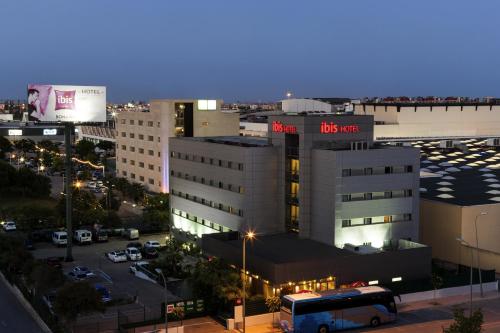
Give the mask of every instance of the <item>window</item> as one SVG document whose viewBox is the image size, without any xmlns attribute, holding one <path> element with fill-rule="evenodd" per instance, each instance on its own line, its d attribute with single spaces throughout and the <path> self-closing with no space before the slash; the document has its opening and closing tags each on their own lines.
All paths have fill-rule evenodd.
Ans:
<svg viewBox="0 0 500 333">
<path fill-rule="evenodd" d="M 161 138 L 159 137 L 157 137 L 157 142 L 161 142 Z"/>
<path fill-rule="evenodd" d="M 139 126 L 143 126 L 143 121 L 141 120 L 139 120 L 138 123 Z"/>
<path fill-rule="evenodd" d="M 219 182 L 218 185 L 219 188 L 223 188 L 223 183 L 221 182 Z"/>
<path fill-rule="evenodd" d="M 148 180 L 149 184 L 154 185 L 154 180 L 150 178 Z"/>
<path fill-rule="evenodd" d="M 392 198 L 392 193 L 391 191 L 388 191 L 384 192 L 384 198 Z"/>
<path fill-rule="evenodd" d="M 148 121 L 147 125 L 148 123 L 148 127 L 153 127 L 153 121 Z"/>
<path fill-rule="evenodd" d="M 158 152 L 157 155 L 160 159 L 161 156 L 161 152 Z"/>
<path fill-rule="evenodd" d="M 228 163 L 227 161 L 227 166 L 228 168 L 232 168 L 232 163 L 230 160 Z"/>
<path fill-rule="evenodd" d="M 130 119 L 129 122 L 130 125 L 134 125 L 134 120 L 132 119 Z"/>
<path fill-rule="evenodd" d="M 412 165 L 409 165 L 405 166 L 405 170 L 408 174 L 409 173 L 413 172 L 413 167 Z"/>
<path fill-rule="evenodd" d="M 158 172 L 161 172 L 161 166 L 158 166 Z"/>
<path fill-rule="evenodd" d="M 342 172 L 342 176 L 345 177 L 346 177 L 351 175 L 351 170 L 349 169 L 343 169 Z"/>
<path fill-rule="evenodd" d="M 131 147 L 133 146 L 129 147 L 129 149 L 131 152 L 135 152 L 135 147 Z"/>
<path fill-rule="evenodd" d="M 125 176 L 127 176 L 127 172 L 126 171 L 122 171 L 122 175 Z"/>
<path fill-rule="evenodd" d="M 205 157 L 201 157 L 201 163 L 205 163 Z"/>
<path fill-rule="evenodd" d="M 144 181 L 144 177 L 142 176 L 139 177 L 140 181 Z"/>
<path fill-rule="evenodd" d="M 126 163 L 127 161 L 127 159 L 126 158 L 122 158 L 122 163 Z"/>
<path fill-rule="evenodd" d="M 240 163 L 238 165 L 238 170 L 242 171 L 243 169 L 243 165 L 244 164 Z"/>
<path fill-rule="evenodd" d="M 126 132 L 121 132 L 121 136 L 124 137 L 126 137 Z"/>
<path fill-rule="evenodd" d="M 157 126 L 159 129 L 161 125 L 160 122 L 157 122 Z"/>
<path fill-rule="evenodd" d="M 133 133 L 129 133 L 129 137 L 131 138 L 135 138 L 135 134 Z"/>
<path fill-rule="evenodd" d="M 213 165 L 214 160 L 212 159 L 214 158 L 210 158 L 209 160 L 209 164 Z"/>
<path fill-rule="evenodd" d="M 148 154 L 151 156 L 154 156 L 154 151 L 152 150 L 148 150 Z"/>
<path fill-rule="evenodd" d="M 130 175 L 132 179 L 135 179 L 136 177 L 135 173 L 131 173 Z"/>
<path fill-rule="evenodd" d="M 175 152 L 172 151 L 170 154 L 170 157 L 175 158 Z"/>
<path fill-rule="evenodd" d="M 373 173 L 373 169 L 371 168 L 365 168 L 365 175 L 372 175 Z"/>
<path fill-rule="evenodd" d="M 243 186 L 239 186 L 239 191 L 237 191 L 241 194 L 245 193 L 244 192 L 244 187 Z"/>
<path fill-rule="evenodd" d="M 372 222 L 372 218 L 370 217 L 366 217 L 365 219 L 364 217 L 364 222 L 365 226 L 367 224 L 371 224 Z"/>
<path fill-rule="evenodd" d="M 172 176 L 174 176 L 174 172 L 172 169 L 170 172 L 171 177 Z"/>
<path fill-rule="evenodd" d="M 130 165 L 134 166 L 135 165 L 135 161 L 134 160 L 130 160 Z"/>
<path fill-rule="evenodd" d="M 392 167 L 390 166 L 386 166 L 384 170 L 385 174 L 391 174 L 393 171 Z"/>
<path fill-rule="evenodd" d="M 152 136 L 148 136 L 148 141 L 154 141 L 154 137 Z"/>
<path fill-rule="evenodd" d="M 222 160 L 218 160 L 218 164 L 220 168 L 222 165 Z"/>
<path fill-rule="evenodd" d="M 412 195 L 412 190 L 410 189 L 404 191 L 404 196 L 407 197 L 411 197 Z"/>
<path fill-rule="evenodd" d="M 349 219 L 343 219 L 342 222 L 342 227 L 347 227 L 351 226 L 351 220 Z"/>
<path fill-rule="evenodd" d="M 150 164 L 149 163 L 148 167 L 150 170 L 154 170 L 154 165 Z"/>
<path fill-rule="evenodd" d="M 139 167 L 144 168 L 144 163 L 143 162 L 139 162 Z"/>
<path fill-rule="evenodd" d="M 143 134 L 139 134 L 139 139 L 142 140 L 144 139 L 144 135 Z"/>
<path fill-rule="evenodd" d="M 372 200 L 372 193 L 365 193 L 364 195 L 364 199 L 367 200 Z"/>
<path fill-rule="evenodd" d="M 139 152 L 140 154 L 144 154 L 144 149 L 143 148 L 139 148 Z"/>
<path fill-rule="evenodd" d="M 385 223 L 389 223 L 392 222 L 392 215 L 388 215 L 390 216 L 384 216 L 384 221 Z"/>
<path fill-rule="evenodd" d="M 342 196 L 342 202 L 347 202 L 351 201 L 351 196 L 349 194 L 345 194 L 343 195 Z"/>
<path fill-rule="evenodd" d="M 365 200 L 365 194 L 363 193 L 352 193 L 350 196 L 350 200 L 353 201 L 358 201 Z"/>
<path fill-rule="evenodd" d="M 121 148 L 122 150 L 126 150 L 126 145 L 122 145 Z"/>
<path fill-rule="evenodd" d="M 126 124 L 126 119 L 120 119 L 120 123 L 122 124 Z"/>
</svg>

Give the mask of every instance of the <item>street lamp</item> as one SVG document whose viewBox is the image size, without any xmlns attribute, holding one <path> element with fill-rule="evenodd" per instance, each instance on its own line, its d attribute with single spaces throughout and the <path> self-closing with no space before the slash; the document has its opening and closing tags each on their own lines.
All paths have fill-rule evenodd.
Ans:
<svg viewBox="0 0 500 333">
<path fill-rule="evenodd" d="M 163 273 L 162 269 L 158 268 L 156 268 L 155 271 L 159 274 L 160 274 L 164 282 L 164 294 L 165 312 L 165 329 L 166 333 L 168 333 L 168 312 L 167 293 L 167 282 L 166 278 Z"/>
<path fill-rule="evenodd" d="M 482 216 L 487 215 L 487 212 L 481 212 L 475 217 L 475 221 L 474 225 L 475 227 L 476 247 L 477 256 L 478 268 L 479 277 L 480 289 L 480 293 L 481 297 L 483 297 L 483 293 L 482 278 L 480 262 L 480 257 L 479 250 L 478 239 L 477 222 L 479 217 Z"/>
<path fill-rule="evenodd" d="M 243 333 L 245 333 L 246 326 L 245 323 L 245 319 L 246 313 L 245 315 L 246 299 L 246 247 L 246 241 L 249 240 L 253 240 L 255 237 L 255 233 L 252 231 L 248 231 L 243 237 L 243 284 L 242 282 L 243 288 L 243 307 L 242 311 L 243 323 Z"/>
<path fill-rule="evenodd" d="M 80 183 L 82 182 L 78 181 L 75 183 L 75 187 L 78 189 L 80 189 L 82 184 Z"/>
<path fill-rule="evenodd" d="M 473 280 L 473 249 L 471 245 L 460 237 L 456 238 L 456 240 L 462 244 L 470 248 L 471 254 L 470 274 L 470 316 L 472 316 L 472 300 Z"/>
</svg>

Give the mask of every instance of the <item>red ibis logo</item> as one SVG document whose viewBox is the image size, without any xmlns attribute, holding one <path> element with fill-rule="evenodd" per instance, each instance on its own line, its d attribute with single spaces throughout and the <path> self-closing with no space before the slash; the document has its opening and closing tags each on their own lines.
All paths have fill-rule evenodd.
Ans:
<svg viewBox="0 0 500 333">
<path fill-rule="evenodd" d="M 295 134 L 297 133 L 297 129 L 296 126 L 292 125 L 286 125 L 282 123 L 279 121 L 273 121 L 272 124 L 272 132 L 279 133 Z"/>
<path fill-rule="evenodd" d="M 320 127 L 320 133 L 325 134 L 346 133 L 356 133 L 360 132 L 360 130 L 359 125 L 340 125 L 333 123 L 335 122 L 330 122 L 322 121 Z"/>
</svg>

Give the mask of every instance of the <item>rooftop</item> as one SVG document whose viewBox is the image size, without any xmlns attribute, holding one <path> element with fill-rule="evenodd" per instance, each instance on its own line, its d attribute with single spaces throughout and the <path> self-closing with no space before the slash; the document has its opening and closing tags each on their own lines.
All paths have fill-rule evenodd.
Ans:
<svg viewBox="0 0 500 333">
<path fill-rule="evenodd" d="M 421 149 L 421 164 L 420 195 L 422 199 L 434 200 L 462 206 L 489 204 L 500 202 L 500 182 L 498 178 L 500 174 L 500 148 L 487 146 L 485 139 L 469 139 L 467 140 L 454 140 L 454 148 L 440 148 L 439 141 L 422 141 L 412 142 L 411 145 Z"/>
</svg>

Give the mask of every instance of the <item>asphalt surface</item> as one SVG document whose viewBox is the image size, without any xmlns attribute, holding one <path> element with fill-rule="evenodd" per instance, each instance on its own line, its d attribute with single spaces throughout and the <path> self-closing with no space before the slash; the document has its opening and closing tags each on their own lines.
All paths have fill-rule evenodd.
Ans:
<svg viewBox="0 0 500 333">
<path fill-rule="evenodd" d="M 4 283 L 0 281 L 0 332 L 11 333 L 24 333 L 28 332 L 33 333 L 44 332 L 33 318 L 26 310 Z"/>
</svg>

